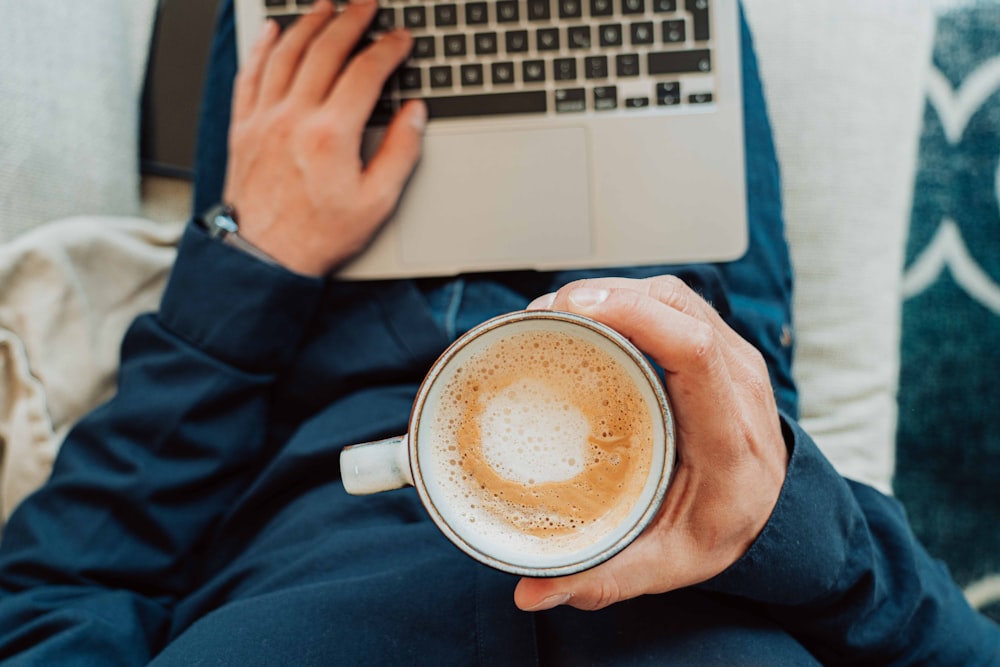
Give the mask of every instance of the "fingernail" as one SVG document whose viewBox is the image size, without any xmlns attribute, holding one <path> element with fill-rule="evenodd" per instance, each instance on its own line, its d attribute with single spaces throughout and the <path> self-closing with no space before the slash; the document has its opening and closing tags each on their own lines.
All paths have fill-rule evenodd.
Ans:
<svg viewBox="0 0 1000 667">
<path fill-rule="evenodd" d="M 418 100 L 412 104 L 413 108 L 410 112 L 410 119 L 411 126 L 419 132 L 423 132 L 426 126 L 427 120 L 427 111 L 426 106 L 423 102 Z"/>
<path fill-rule="evenodd" d="M 335 9 L 332 3 L 325 0 L 321 0 L 312 6 L 311 13 L 330 13 Z"/>
<path fill-rule="evenodd" d="M 569 293 L 568 299 L 575 305 L 585 309 L 597 306 L 606 301 L 610 293 L 608 289 L 578 288 Z"/>
<path fill-rule="evenodd" d="M 257 41 L 261 43 L 268 41 L 279 29 L 278 23 L 273 19 L 267 19 L 261 31 Z"/>
<path fill-rule="evenodd" d="M 557 594 L 547 597 L 532 607 L 525 610 L 527 611 L 534 612 L 547 610 L 567 603 L 573 595 L 569 593 L 563 593 L 561 594 Z"/>
<path fill-rule="evenodd" d="M 526 307 L 526 310 L 547 310 L 551 308 L 557 294 L 553 292 L 537 298 Z"/>
</svg>

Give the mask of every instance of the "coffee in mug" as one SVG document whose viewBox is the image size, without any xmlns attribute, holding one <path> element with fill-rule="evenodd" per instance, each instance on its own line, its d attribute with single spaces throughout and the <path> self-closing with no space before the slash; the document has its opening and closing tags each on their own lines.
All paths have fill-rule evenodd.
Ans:
<svg viewBox="0 0 1000 667">
<path fill-rule="evenodd" d="M 499 317 L 475 328 L 455 342 L 433 366 L 416 397 L 407 436 L 345 448 L 341 461 L 342 476 L 349 493 L 369 493 L 413 483 L 436 525 L 466 553 L 500 570 L 534 576 L 557 576 L 594 566 L 626 546 L 654 516 L 669 482 L 674 460 L 674 438 L 671 411 L 658 377 L 640 352 L 612 329 L 576 314 L 527 311 Z"/>
</svg>

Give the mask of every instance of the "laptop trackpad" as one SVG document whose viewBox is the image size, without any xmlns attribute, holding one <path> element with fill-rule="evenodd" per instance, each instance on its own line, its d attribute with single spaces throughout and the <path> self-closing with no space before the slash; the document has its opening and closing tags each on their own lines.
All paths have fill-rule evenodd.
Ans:
<svg viewBox="0 0 1000 667">
<path fill-rule="evenodd" d="M 455 270 L 531 268 L 540 263 L 585 259 L 591 256 L 590 192 L 587 136 L 585 128 L 574 127 L 543 130 L 518 130 L 477 133 L 474 140 L 462 133 L 427 136 L 422 161 L 409 185 L 397 216 L 403 263 L 415 268 L 433 266 Z"/>
</svg>

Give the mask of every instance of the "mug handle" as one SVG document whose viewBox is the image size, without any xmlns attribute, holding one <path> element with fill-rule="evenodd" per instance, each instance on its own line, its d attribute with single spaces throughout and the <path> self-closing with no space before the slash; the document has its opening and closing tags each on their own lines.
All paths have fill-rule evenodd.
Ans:
<svg viewBox="0 0 1000 667">
<path fill-rule="evenodd" d="M 401 435 L 377 441 L 362 443 L 345 447 L 340 454 L 341 477 L 346 491 L 352 495 L 367 495 L 414 485 L 409 462 L 408 435 Z"/>
</svg>

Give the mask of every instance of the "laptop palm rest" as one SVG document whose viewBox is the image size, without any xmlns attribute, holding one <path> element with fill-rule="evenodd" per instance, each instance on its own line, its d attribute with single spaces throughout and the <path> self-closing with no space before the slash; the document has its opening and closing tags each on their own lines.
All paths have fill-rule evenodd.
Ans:
<svg viewBox="0 0 1000 667">
<path fill-rule="evenodd" d="M 591 256 L 591 220 L 587 131 L 581 127 L 566 127 L 557 129 L 500 131 L 474 134 L 435 134 L 426 136 L 423 156 L 393 220 L 399 224 L 397 241 L 403 264 L 418 270 L 429 266 L 450 267 L 456 271 L 533 267 L 537 263 Z"/>
</svg>

